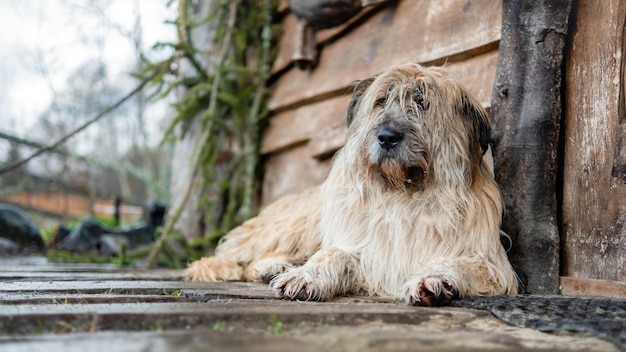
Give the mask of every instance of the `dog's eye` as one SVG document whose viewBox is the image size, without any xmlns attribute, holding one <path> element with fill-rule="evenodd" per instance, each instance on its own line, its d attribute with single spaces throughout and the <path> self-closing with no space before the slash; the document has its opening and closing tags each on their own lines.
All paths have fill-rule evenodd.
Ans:
<svg viewBox="0 0 626 352">
<path fill-rule="evenodd" d="M 424 99 L 423 95 L 416 95 L 414 98 L 414 100 L 418 107 L 419 108 L 422 110 L 426 110 L 428 109 L 428 105 L 426 101 Z"/>
<path fill-rule="evenodd" d="M 385 104 L 386 106 L 386 101 L 387 101 L 386 97 L 382 97 L 378 99 L 377 99 L 375 103 L 376 108 L 377 107 L 384 108 Z"/>
<path fill-rule="evenodd" d="M 416 104 L 422 111 L 427 110 L 429 106 L 428 102 L 426 102 L 424 98 L 425 94 L 425 90 L 423 86 L 421 84 L 417 84 L 414 88 L 413 99 Z"/>
</svg>

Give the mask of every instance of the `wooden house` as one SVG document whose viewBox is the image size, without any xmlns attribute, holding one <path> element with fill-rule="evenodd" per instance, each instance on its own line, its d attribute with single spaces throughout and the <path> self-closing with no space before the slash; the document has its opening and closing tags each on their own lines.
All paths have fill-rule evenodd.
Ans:
<svg viewBox="0 0 626 352">
<path fill-rule="evenodd" d="M 282 19 L 284 30 L 273 72 L 270 106 L 272 114 L 263 138 L 264 174 L 262 203 L 267 204 L 283 195 L 300 191 L 323 182 L 328 172 L 333 154 L 345 141 L 349 86 L 352 81 L 369 77 L 398 64 L 416 62 L 427 65 L 445 64 L 483 105 L 491 110 L 496 174 L 507 205 L 507 215 L 503 225 L 514 241 L 510 256 L 528 292 L 626 296 L 626 161 L 625 48 L 626 1 L 620 0 L 498 1 L 490 0 L 403 0 L 385 1 L 363 9 L 345 23 L 331 28 L 318 30 L 313 40 L 319 52 L 315 66 L 303 70 L 293 63 L 292 56 L 299 43 L 297 17 L 291 12 Z"/>
</svg>

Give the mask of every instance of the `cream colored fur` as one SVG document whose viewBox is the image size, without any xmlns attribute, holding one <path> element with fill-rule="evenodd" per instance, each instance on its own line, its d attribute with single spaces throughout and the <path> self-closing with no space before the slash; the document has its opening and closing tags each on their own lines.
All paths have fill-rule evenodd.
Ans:
<svg viewBox="0 0 626 352">
<path fill-rule="evenodd" d="M 269 281 L 280 297 L 303 300 L 329 300 L 338 295 L 365 294 L 400 298 L 411 304 L 435 305 L 446 304 L 453 298 L 480 295 L 513 294 L 517 292 L 517 279 L 500 241 L 500 227 L 503 205 L 499 190 L 482 157 L 489 136 L 489 124 L 485 111 L 444 68 L 422 68 L 415 63 L 395 68 L 357 85 L 349 111 L 350 122 L 346 146 L 336 154 L 329 177 L 322 186 L 299 195 L 286 197 L 271 205 L 260 214 L 229 233 L 218 247 L 215 256 L 192 263 L 185 275 L 187 279 L 198 281 Z M 381 148 L 380 131 L 385 128 L 401 131 L 403 136 L 397 146 L 389 149 Z"/>
</svg>

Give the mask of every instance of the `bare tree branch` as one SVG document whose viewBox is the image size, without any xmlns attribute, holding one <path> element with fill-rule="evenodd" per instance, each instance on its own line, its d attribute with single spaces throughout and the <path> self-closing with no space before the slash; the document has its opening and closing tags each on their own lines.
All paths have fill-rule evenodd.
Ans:
<svg viewBox="0 0 626 352">
<path fill-rule="evenodd" d="M 110 106 L 91 119 L 53 143 L 45 147 L 40 148 L 28 157 L 13 163 L 7 166 L 0 168 L 0 175 L 13 170 L 27 163 L 31 160 L 46 152 L 54 150 L 71 138 L 81 132 L 92 124 L 96 122 L 109 113 L 113 111 L 123 104 L 132 97 L 143 89 L 145 86 L 156 74 L 146 78 L 133 90 L 114 104 Z"/>
</svg>

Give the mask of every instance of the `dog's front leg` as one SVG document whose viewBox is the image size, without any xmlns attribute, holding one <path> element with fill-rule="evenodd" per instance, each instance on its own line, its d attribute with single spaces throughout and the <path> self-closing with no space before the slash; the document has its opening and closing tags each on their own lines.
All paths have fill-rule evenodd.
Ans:
<svg viewBox="0 0 626 352">
<path fill-rule="evenodd" d="M 293 300 L 316 301 L 327 301 L 338 295 L 344 295 L 356 290 L 359 281 L 357 276 L 358 264 L 358 255 L 334 247 L 321 249 L 306 262 L 303 266 L 292 268 L 283 273 L 276 276 L 271 282 L 271 287 L 276 290 L 279 297 Z"/>
</svg>

